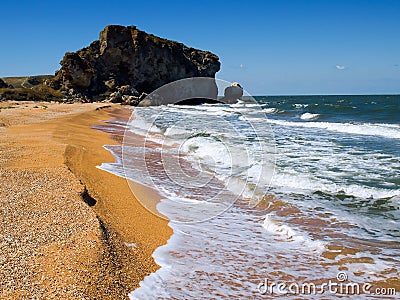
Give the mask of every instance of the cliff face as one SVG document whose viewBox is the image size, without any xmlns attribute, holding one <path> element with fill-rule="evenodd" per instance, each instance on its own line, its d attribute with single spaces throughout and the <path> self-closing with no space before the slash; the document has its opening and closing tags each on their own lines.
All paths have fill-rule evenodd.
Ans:
<svg viewBox="0 0 400 300">
<path fill-rule="evenodd" d="M 220 67 L 219 57 L 209 51 L 203 51 L 188 47 L 180 43 L 157 37 L 139 30 L 134 26 L 127 26 L 109 25 L 100 34 L 100 39 L 91 43 L 89 47 L 84 48 L 74 53 L 66 53 L 61 63 L 61 69 L 56 72 L 55 78 L 45 83 L 53 88 L 67 91 L 71 94 L 78 93 L 89 96 L 96 96 L 116 90 L 122 86 L 128 86 L 140 93 L 149 93 L 163 85 L 176 80 L 191 77 L 215 77 L 215 73 L 219 71 Z"/>
</svg>

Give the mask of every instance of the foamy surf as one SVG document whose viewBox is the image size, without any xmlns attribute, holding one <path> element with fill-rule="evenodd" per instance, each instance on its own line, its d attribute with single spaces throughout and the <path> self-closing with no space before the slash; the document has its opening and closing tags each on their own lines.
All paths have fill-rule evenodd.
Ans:
<svg viewBox="0 0 400 300">
<path fill-rule="evenodd" d="M 386 124 L 370 124 L 366 123 L 364 124 L 342 123 L 316 122 L 298 122 L 279 120 L 274 120 L 270 119 L 269 123 L 274 124 L 291 127 L 297 127 L 314 128 L 321 129 L 338 132 L 351 134 L 366 135 L 372 135 L 385 137 L 387 138 L 400 139 L 400 125 Z"/>
<path fill-rule="evenodd" d="M 276 237 L 282 242 L 288 243 L 288 247 L 293 247 L 293 244 L 297 244 L 297 247 L 302 247 L 320 254 L 326 250 L 324 242 L 320 241 L 314 240 L 304 233 L 302 235 L 299 231 L 294 229 L 286 224 L 283 224 L 274 217 L 274 213 L 270 213 L 265 216 L 263 226 L 267 231 Z"/>
<path fill-rule="evenodd" d="M 369 198 L 374 199 L 391 198 L 400 195 L 400 189 L 386 189 L 370 187 L 365 187 L 353 184 L 347 185 L 315 179 L 315 177 L 283 174 L 276 174 L 271 185 L 276 188 L 286 188 L 287 191 L 291 191 L 299 193 L 303 193 L 307 194 L 315 192 L 322 192 L 334 195 L 344 195 L 348 197 L 355 197 L 367 199 Z"/>
<path fill-rule="evenodd" d="M 276 113 L 278 110 L 275 108 L 266 108 L 262 110 L 264 111 L 264 112 L 268 114 Z"/>
<path fill-rule="evenodd" d="M 320 116 L 320 114 L 307 113 L 303 113 L 300 117 L 300 119 L 308 121 L 313 120 L 315 120 L 319 118 Z"/>
<path fill-rule="evenodd" d="M 160 212 L 175 219 L 176 210 L 185 211 L 202 204 L 211 209 L 219 204 L 209 202 L 209 196 L 218 188 L 218 184 L 224 184 L 231 195 L 242 195 L 233 207 L 225 209 L 218 216 L 197 224 L 169 222 L 174 232 L 168 244 L 155 250 L 154 259 L 162 268 L 144 279 L 139 288 L 130 294 L 131 299 L 218 298 L 222 295 L 234 298 L 258 298 L 257 286 L 265 276 L 272 281 L 303 278 L 318 280 L 335 278 L 340 268 L 346 268 L 353 281 L 364 282 L 394 278 L 399 274 L 397 257 L 399 232 L 399 183 L 400 157 L 398 140 L 400 126 L 392 119 L 385 119 L 387 110 L 376 123 L 360 111 L 350 120 L 347 113 L 366 108 L 365 98 L 361 104 L 347 98 L 334 98 L 330 104 L 325 98 L 318 103 L 314 98 L 297 100 L 282 98 L 261 100 L 259 105 L 250 106 L 243 102 L 234 105 L 172 106 L 157 108 L 135 109 L 135 118 L 129 126 L 131 131 L 145 135 L 145 128 L 160 114 L 165 116 L 152 123 L 155 127 L 146 138 L 152 142 L 153 149 L 128 148 L 133 159 L 144 152 L 154 155 L 160 150 L 156 145 L 162 145 L 168 141 L 169 149 L 173 149 L 183 140 L 187 140 L 181 148 L 182 160 L 201 174 L 212 174 L 216 181 L 196 194 L 188 190 L 171 189 L 158 169 L 163 163 L 155 160 L 148 170 L 152 180 L 158 184 L 160 193 L 163 198 L 157 207 Z M 273 125 L 277 150 L 275 175 L 271 184 L 263 186 L 262 194 L 269 193 L 281 201 L 265 200 L 271 205 L 252 207 L 244 198 L 255 197 L 251 187 L 258 184 L 251 179 L 260 173 L 260 157 L 256 147 L 247 146 L 257 141 L 255 135 L 244 141 L 226 127 L 228 123 L 242 126 L 240 132 L 249 130 L 246 125 L 257 123 L 259 127 Z M 298 118 L 311 111 L 323 116 L 325 122 Z M 122 165 L 104 164 L 102 168 L 123 176 Z M 138 182 L 146 181 L 145 174 L 128 171 L 125 175 Z M 186 119 L 197 122 L 192 131 L 181 121 Z M 254 152 L 244 159 L 242 147 Z M 229 165 L 234 165 L 235 173 L 226 172 Z M 216 122 L 215 118 L 223 118 L 229 122 Z M 165 155 L 173 155 L 175 150 L 167 150 Z M 261 131 L 260 138 L 270 138 Z M 250 188 L 248 193 L 243 192 L 246 185 Z M 228 152 L 224 145 L 233 145 Z M 116 156 L 120 155 L 118 149 L 113 149 Z"/>
</svg>

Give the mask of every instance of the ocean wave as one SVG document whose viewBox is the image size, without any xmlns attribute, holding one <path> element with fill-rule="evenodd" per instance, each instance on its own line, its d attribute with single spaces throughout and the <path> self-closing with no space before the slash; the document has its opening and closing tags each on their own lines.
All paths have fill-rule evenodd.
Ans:
<svg viewBox="0 0 400 300">
<path fill-rule="evenodd" d="M 274 213 L 266 214 L 264 221 L 263 226 L 265 230 L 272 234 L 279 239 L 284 242 L 290 242 L 300 244 L 300 246 L 305 246 L 309 250 L 314 251 L 318 253 L 322 253 L 326 249 L 325 245 L 322 241 L 318 241 L 314 240 L 307 235 L 299 233 L 298 231 L 285 224 L 281 224 L 278 220 L 274 218 Z"/>
<path fill-rule="evenodd" d="M 297 192 L 303 193 L 308 191 L 311 192 L 315 192 L 320 191 L 334 195 L 341 194 L 367 199 L 368 198 L 378 199 L 395 197 L 400 195 L 400 190 L 385 189 L 356 185 L 352 184 L 348 185 L 342 185 L 331 182 L 323 182 L 320 180 L 311 178 L 305 174 L 299 175 L 279 174 L 279 173 L 274 175 L 272 182 L 272 187 L 280 187 L 289 188 Z"/>
<path fill-rule="evenodd" d="M 340 123 L 318 122 L 296 122 L 280 120 L 272 119 L 268 119 L 269 123 L 278 125 L 283 126 L 296 127 L 300 127 L 315 128 L 324 129 L 330 131 L 345 133 L 350 134 L 369 135 L 380 136 L 388 138 L 396 139 L 400 139 L 400 125 L 388 124 L 381 124 L 363 123 L 359 124 L 349 123 Z"/>
<path fill-rule="evenodd" d="M 279 110 L 276 108 L 266 108 L 262 110 L 264 111 L 262 112 L 268 113 L 266 114 L 271 114 L 276 112 Z"/>
<path fill-rule="evenodd" d="M 307 113 L 303 113 L 300 117 L 300 119 L 309 121 L 310 120 L 315 120 L 319 118 L 320 116 L 320 114 Z"/>
<path fill-rule="evenodd" d="M 145 120 L 136 115 L 133 121 L 129 123 L 128 127 L 131 132 L 136 133 L 138 132 L 136 131 L 147 133 L 147 132 L 156 133 L 161 133 L 160 127 L 159 129 L 152 121 L 153 120 Z"/>
<path fill-rule="evenodd" d="M 309 104 L 296 104 L 298 103 L 292 105 L 297 109 L 304 108 L 305 108 L 309 106 Z"/>
</svg>

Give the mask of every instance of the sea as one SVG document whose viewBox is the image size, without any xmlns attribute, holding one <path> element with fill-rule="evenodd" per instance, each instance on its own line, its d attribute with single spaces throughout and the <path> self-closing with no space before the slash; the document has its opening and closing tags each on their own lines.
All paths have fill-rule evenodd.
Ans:
<svg viewBox="0 0 400 300">
<path fill-rule="evenodd" d="M 121 127 L 125 133 L 123 146 L 104 146 L 116 156 L 115 163 L 104 163 L 99 168 L 156 190 L 161 198 L 155 210 L 143 200 L 143 205 L 153 212 L 167 218 L 173 233 L 167 244 L 158 248 L 152 256 L 161 268 L 144 279 L 138 288 L 130 293 L 130 299 L 261 299 L 284 295 L 295 300 L 309 294 L 325 299 L 348 293 L 363 294 L 382 292 L 389 293 L 394 286 L 399 294 L 400 255 L 400 95 L 338 95 L 314 96 L 258 96 L 249 101 L 245 99 L 234 104 L 166 105 L 150 107 L 135 107 L 128 122 L 116 119 L 107 122 L 110 128 Z M 360 290 L 348 291 L 350 284 L 359 286 Z M 379 298 L 377 294 L 368 296 Z"/>
</svg>

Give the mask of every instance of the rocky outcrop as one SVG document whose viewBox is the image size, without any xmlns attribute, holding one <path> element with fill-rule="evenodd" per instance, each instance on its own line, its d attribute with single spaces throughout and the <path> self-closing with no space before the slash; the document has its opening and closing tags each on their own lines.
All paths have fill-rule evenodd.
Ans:
<svg viewBox="0 0 400 300">
<path fill-rule="evenodd" d="M 13 88 L 13 86 L 9 84 L 8 84 L 0 78 L 0 88 Z"/>
<path fill-rule="evenodd" d="M 133 26 L 126 27 L 117 25 L 109 25 L 100 34 L 100 39 L 91 43 L 89 47 L 84 48 L 74 53 L 66 53 L 61 63 L 61 68 L 53 79 L 46 81 L 47 85 L 55 89 L 64 91 L 65 95 L 79 94 L 90 97 L 101 96 L 105 98 L 116 92 L 111 98 L 115 101 L 122 101 L 123 96 L 139 97 L 143 93 L 149 93 L 162 86 L 173 81 L 190 77 L 215 77 L 215 73 L 219 71 L 220 67 L 219 57 L 212 53 L 188 47 L 181 43 L 157 37 L 140 30 Z M 128 86 L 129 93 L 120 92 L 121 86 Z"/>
<path fill-rule="evenodd" d="M 8 86 L 0 77 L 0 88 L 7 88 Z"/>
<path fill-rule="evenodd" d="M 219 100 L 225 103 L 229 103 L 230 104 L 235 103 L 242 98 L 243 94 L 243 89 L 239 83 L 235 82 L 234 81 L 231 85 L 224 90 L 224 97 Z"/>
<path fill-rule="evenodd" d="M 139 92 L 135 89 L 128 85 L 124 86 L 118 87 L 116 91 L 111 93 L 108 98 L 107 100 L 110 102 L 115 103 L 121 103 L 126 105 L 130 105 L 137 106 L 141 100 L 142 100 L 148 95 L 145 93 L 141 93 L 143 94 L 139 95 Z"/>
</svg>

